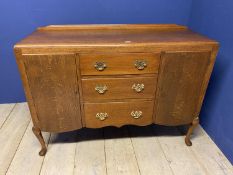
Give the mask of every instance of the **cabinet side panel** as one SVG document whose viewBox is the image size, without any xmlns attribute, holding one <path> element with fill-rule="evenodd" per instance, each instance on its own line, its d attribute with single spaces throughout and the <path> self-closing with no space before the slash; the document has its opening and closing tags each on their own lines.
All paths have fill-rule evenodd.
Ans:
<svg viewBox="0 0 233 175">
<path fill-rule="evenodd" d="M 162 61 L 160 69 L 158 84 L 157 94 L 157 98 L 155 123 L 159 124 L 168 125 L 175 125 L 186 124 L 190 123 L 193 119 L 199 115 L 199 109 L 200 97 L 202 94 L 202 87 L 209 65 L 213 64 L 210 59 L 210 52 L 169 52 L 162 54 Z"/>
<path fill-rule="evenodd" d="M 29 83 L 30 89 L 35 106 L 41 130 L 45 131 L 54 132 L 61 132 L 73 130 L 81 128 L 81 122 L 80 105 L 78 89 L 77 75 L 76 71 L 77 67 L 76 64 L 75 55 L 71 54 L 63 55 L 24 55 L 24 62 Z"/>
<path fill-rule="evenodd" d="M 39 122 L 35 108 L 34 102 L 33 102 L 31 93 L 28 81 L 26 72 L 22 54 L 21 49 L 17 48 L 14 48 L 14 51 L 17 63 L 21 78 L 23 84 L 24 90 L 28 104 L 30 111 L 33 124 L 35 127 L 39 127 Z"/>
</svg>

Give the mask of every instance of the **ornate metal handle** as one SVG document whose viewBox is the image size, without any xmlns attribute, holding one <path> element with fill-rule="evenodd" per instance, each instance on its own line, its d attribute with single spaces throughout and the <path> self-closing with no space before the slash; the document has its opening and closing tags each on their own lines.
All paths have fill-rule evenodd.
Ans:
<svg viewBox="0 0 233 175">
<path fill-rule="evenodd" d="M 139 70 L 143 70 L 146 66 L 147 68 L 147 62 L 143 60 L 136 60 L 134 66 L 135 64 L 135 67 Z"/>
<path fill-rule="evenodd" d="M 96 62 L 94 66 L 96 69 L 96 70 L 101 71 L 103 71 L 106 67 L 107 69 L 107 67 L 106 63 L 102 62 Z"/>
<path fill-rule="evenodd" d="M 138 118 L 142 117 L 142 111 L 133 111 L 132 110 L 131 115 L 134 119 L 138 119 Z"/>
<path fill-rule="evenodd" d="M 144 84 L 133 84 L 132 89 L 134 89 L 137 93 L 138 91 L 138 93 L 143 91 L 144 89 Z"/>
<path fill-rule="evenodd" d="M 106 113 L 97 113 L 96 116 L 96 118 L 102 121 L 106 119 L 107 117 L 108 119 L 108 114 Z"/>
<path fill-rule="evenodd" d="M 107 90 L 108 89 L 106 85 L 96 85 L 95 90 L 100 94 L 104 94 Z"/>
</svg>

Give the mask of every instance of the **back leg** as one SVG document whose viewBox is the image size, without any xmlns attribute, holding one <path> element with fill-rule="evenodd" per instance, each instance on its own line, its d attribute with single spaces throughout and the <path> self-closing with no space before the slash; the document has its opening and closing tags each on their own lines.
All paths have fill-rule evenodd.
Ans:
<svg viewBox="0 0 233 175">
<path fill-rule="evenodd" d="M 185 142 L 187 146 L 192 146 L 192 141 L 191 143 L 190 137 L 193 132 L 193 131 L 197 126 L 199 123 L 199 117 L 196 117 L 192 122 L 190 127 L 189 128 L 185 138 Z"/>
</svg>

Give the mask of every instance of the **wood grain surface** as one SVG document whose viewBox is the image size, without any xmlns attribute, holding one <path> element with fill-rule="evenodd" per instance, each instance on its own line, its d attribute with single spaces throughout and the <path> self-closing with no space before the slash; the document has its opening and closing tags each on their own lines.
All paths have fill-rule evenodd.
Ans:
<svg viewBox="0 0 233 175">
<path fill-rule="evenodd" d="M 84 104 L 85 116 L 86 127 L 95 128 L 97 128 L 107 126 L 115 126 L 119 127 L 128 124 L 139 125 L 144 126 L 142 125 L 147 125 L 152 123 L 152 119 L 154 102 L 152 101 L 132 101 L 130 102 L 120 102 L 98 103 L 86 103 Z M 96 118 L 96 113 L 107 113 L 109 117 L 102 121 Z M 142 117 L 136 119 L 131 116 L 131 111 L 142 111 Z"/>
<path fill-rule="evenodd" d="M 116 54 L 108 53 L 110 54 L 105 53 L 107 54 L 80 54 L 80 65 L 84 65 L 80 67 L 81 73 L 83 75 L 112 75 L 133 74 L 153 74 L 158 72 L 159 63 L 160 59 L 160 55 L 158 52 L 157 54 L 143 53 L 139 54 L 135 53 L 128 53 L 124 54 L 122 53 Z M 147 65 L 143 70 L 138 70 L 135 66 L 135 64 L 136 60 L 143 61 L 145 61 Z M 100 71 L 96 70 L 94 66 L 97 62 L 102 62 L 106 64 L 106 68 L 104 70 Z"/>
<path fill-rule="evenodd" d="M 156 99 L 156 110 L 155 123 L 167 125 L 176 125 L 187 124 L 192 122 L 194 118 L 198 117 L 199 114 L 197 109 L 202 86 L 202 84 L 205 80 L 204 77 L 206 73 L 206 69 L 210 63 L 210 52 L 167 52 L 162 55 L 162 61 L 159 76 L 158 83 L 158 87 Z"/>
<path fill-rule="evenodd" d="M 75 60 L 75 55 L 67 55 L 24 55 L 25 63 L 26 70 L 30 88 L 37 113 L 41 130 L 45 131 L 56 132 L 62 132 L 82 128 L 81 119 L 78 88 L 76 72 L 77 66 Z"/>
<path fill-rule="evenodd" d="M 196 42 L 213 43 L 214 41 L 191 31 L 187 28 L 183 26 L 173 25 L 163 25 L 147 24 L 131 25 L 100 25 L 92 26 L 94 25 L 86 26 L 79 25 L 77 26 L 53 26 L 41 28 L 20 42 L 17 46 L 32 47 L 32 46 L 41 45 L 47 46 L 56 45 L 66 45 L 73 46 L 71 45 L 82 46 L 102 46 L 107 44 L 111 45 L 148 44 L 159 44 L 168 43 L 179 44 L 182 42 Z"/>
<path fill-rule="evenodd" d="M 110 78 L 94 78 L 82 79 L 83 95 L 84 102 L 85 101 L 91 102 L 96 101 L 100 101 L 104 99 L 106 100 L 117 99 L 129 99 L 127 98 L 134 99 L 140 98 L 149 99 L 154 99 L 156 89 L 157 79 L 157 75 L 155 75 L 151 77 L 134 77 Z M 135 84 L 144 85 L 144 89 L 140 92 L 137 92 L 131 87 Z M 107 90 L 102 94 L 98 93 L 94 88 L 98 86 L 102 87 L 106 86 Z"/>
<path fill-rule="evenodd" d="M 0 153 L 0 157 L 4 157 L 4 159 L 0 159 L 0 175 L 4 175 L 8 168 L 11 162 L 14 157 L 15 153 L 22 138 L 30 121 L 30 115 L 27 104 L 25 103 L 18 103 L 20 104 L 16 104 L 16 105 L 11 113 L 8 113 L 9 115 L 6 121 L 2 126 L 0 130 L 0 140 L 1 146 Z"/>
</svg>

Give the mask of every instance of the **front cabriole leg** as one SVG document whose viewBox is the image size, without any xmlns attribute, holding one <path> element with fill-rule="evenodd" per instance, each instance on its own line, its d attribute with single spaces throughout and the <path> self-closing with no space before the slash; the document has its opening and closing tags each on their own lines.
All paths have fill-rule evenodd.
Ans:
<svg viewBox="0 0 233 175">
<path fill-rule="evenodd" d="M 32 130 L 35 135 L 39 141 L 41 145 L 41 149 L 39 153 L 40 156 L 44 156 L 46 154 L 47 150 L 45 143 L 45 142 L 41 133 L 41 130 L 40 129 L 36 127 L 32 127 Z"/>
<path fill-rule="evenodd" d="M 196 117 L 192 122 L 190 127 L 189 128 L 185 138 L 185 142 L 187 146 L 192 146 L 192 141 L 191 143 L 190 137 L 193 132 L 194 128 L 196 128 L 199 123 L 199 117 Z"/>
</svg>

